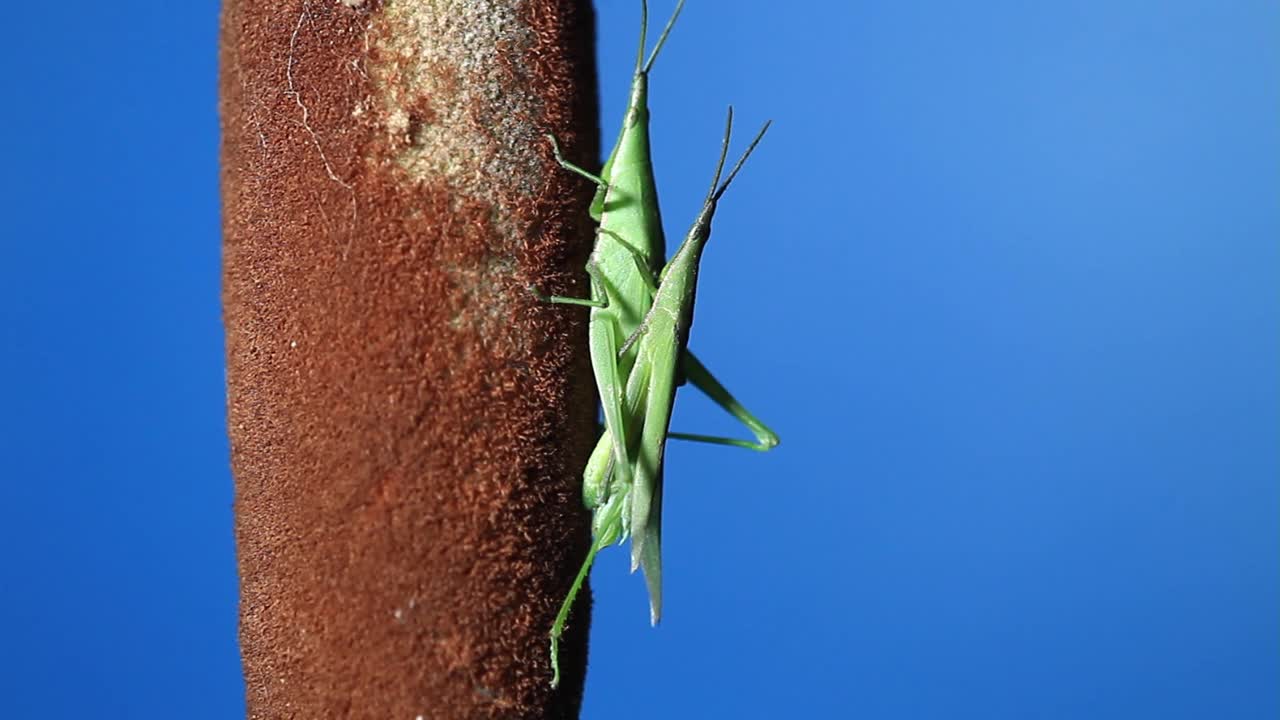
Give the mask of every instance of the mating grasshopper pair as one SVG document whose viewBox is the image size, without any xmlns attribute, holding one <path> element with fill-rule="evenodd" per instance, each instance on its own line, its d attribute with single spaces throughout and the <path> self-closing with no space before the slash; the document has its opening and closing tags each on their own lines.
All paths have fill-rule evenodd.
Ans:
<svg viewBox="0 0 1280 720">
<path fill-rule="evenodd" d="M 557 616 L 550 634 L 554 686 L 559 681 L 558 644 L 573 604 L 599 550 L 613 543 L 632 538 L 631 569 L 642 568 L 650 596 L 651 619 L 656 625 L 661 611 L 660 516 L 661 512 L 663 455 L 666 439 L 673 438 L 736 446 L 763 451 L 778 445 L 778 437 L 740 404 L 687 348 L 695 298 L 698 267 L 718 201 L 768 128 L 767 122 L 722 182 L 721 177 L 729 147 L 732 107 L 711 188 L 696 219 L 679 249 L 664 268 L 665 247 L 649 144 L 648 75 L 683 6 L 680 1 L 646 61 L 644 54 L 648 4 L 643 0 L 640 42 L 627 110 L 618 140 L 598 177 L 564 160 L 552 137 L 556 160 L 565 168 L 594 182 L 598 186 L 589 211 L 598 225 L 596 241 L 586 268 L 591 280 L 592 298 L 543 297 L 550 302 L 590 306 L 589 349 L 604 416 L 604 431 L 584 470 L 583 501 L 593 513 L 591 548 Z M 687 380 L 727 410 L 752 432 L 756 441 L 668 432 L 675 390 Z"/>
</svg>

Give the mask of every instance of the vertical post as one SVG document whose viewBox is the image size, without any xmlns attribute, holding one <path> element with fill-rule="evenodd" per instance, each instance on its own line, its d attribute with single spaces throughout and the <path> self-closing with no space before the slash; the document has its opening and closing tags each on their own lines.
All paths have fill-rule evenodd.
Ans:
<svg viewBox="0 0 1280 720">
<path fill-rule="evenodd" d="M 586 210 L 592 187 L 555 166 L 544 133 L 555 133 L 584 163 L 597 156 L 591 10 L 584 0 L 225 0 L 222 17 L 221 97 L 224 216 L 224 304 L 241 601 L 241 640 L 250 718 L 532 718 L 577 716 L 585 661 L 586 607 L 564 645 L 564 681 L 558 693 L 548 687 L 547 631 L 589 541 L 588 518 L 580 502 L 580 472 L 595 436 L 594 398 L 585 346 L 585 313 L 536 302 L 527 287 L 586 294 L 582 268 L 592 235 Z"/>
</svg>

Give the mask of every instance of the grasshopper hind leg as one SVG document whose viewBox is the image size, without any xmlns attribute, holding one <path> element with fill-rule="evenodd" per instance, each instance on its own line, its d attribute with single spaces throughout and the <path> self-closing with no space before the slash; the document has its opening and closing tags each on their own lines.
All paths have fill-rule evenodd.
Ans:
<svg viewBox="0 0 1280 720">
<path fill-rule="evenodd" d="M 592 545 L 557 615 L 550 633 L 550 658 L 553 675 L 551 683 L 553 688 L 558 686 L 560 679 L 559 654 L 559 642 L 576 599 L 590 571 L 596 556 L 604 543 L 594 539 Z"/>
<path fill-rule="evenodd" d="M 777 434 L 747 410 L 710 372 L 687 348 L 681 355 L 681 370 L 686 379 L 746 427 L 756 437 L 755 441 L 707 435 L 673 432 L 669 434 L 669 438 L 739 447 L 760 451 L 769 451 L 780 443 Z"/>
<path fill-rule="evenodd" d="M 600 550 L 621 539 L 625 534 L 623 515 L 625 504 L 620 496 L 614 496 L 604 505 L 594 509 L 592 544 L 558 612 L 550 632 L 550 657 L 553 674 L 552 687 L 557 687 L 560 679 L 559 656 L 559 643 L 576 600 L 589 574 L 595 559 Z"/>
<path fill-rule="evenodd" d="M 615 457 L 614 468 L 622 485 L 630 486 L 632 480 L 632 468 L 628 452 L 626 425 L 623 408 L 623 388 L 627 378 L 623 376 L 618 364 L 618 328 L 613 317 L 606 316 L 593 319 L 590 335 L 589 350 L 607 432 L 611 440 Z"/>
</svg>

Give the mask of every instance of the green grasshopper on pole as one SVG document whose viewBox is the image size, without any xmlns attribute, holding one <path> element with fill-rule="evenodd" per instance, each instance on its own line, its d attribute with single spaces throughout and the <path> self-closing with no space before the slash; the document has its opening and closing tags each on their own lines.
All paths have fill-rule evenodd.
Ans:
<svg viewBox="0 0 1280 720">
<path fill-rule="evenodd" d="M 598 177 L 565 161 L 552 138 L 557 160 L 564 167 L 598 184 L 590 210 L 599 225 L 596 243 L 586 269 L 592 280 L 592 298 L 541 297 L 547 301 L 590 306 L 589 339 L 593 368 L 604 411 L 605 430 L 584 472 L 584 504 L 593 511 L 593 544 L 557 616 L 550 635 L 554 686 L 558 681 L 558 642 L 577 594 L 600 548 L 626 539 L 634 512 L 631 492 L 634 464 L 628 455 L 628 444 L 612 440 L 628 437 L 622 391 L 637 354 L 621 345 L 621 340 L 633 334 L 650 309 L 655 291 L 654 273 L 664 256 L 665 247 L 650 154 L 647 97 L 648 74 L 684 3 L 680 0 L 649 58 L 643 63 L 648 6 L 643 0 L 640 43 L 627 111 L 619 138 Z M 749 413 L 683 345 L 680 351 L 681 383 L 685 377 L 747 426 L 756 437 L 756 442 L 708 436 L 673 433 L 669 437 L 767 450 L 779 444 L 775 433 Z M 650 588 L 652 620 L 656 623 L 660 606 L 660 565 L 656 562 L 645 563 L 646 581 Z"/>
<path fill-rule="evenodd" d="M 653 271 L 662 261 L 665 248 L 649 144 L 648 74 L 684 3 L 680 1 L 647 61 L 644 56 L 648 4 L 643 1 L 640 42 L 628 106 L 621 133 L 598 177 L 564 160 L 555 139 L 551 138 L 557 161 L 563 167 L 590 180 L 598 186 L 589 211 L 598 224 L 596 240 L 585 270 L 591 278 L 592 297 L 588 299 L 554 296 L 544 299 L 556 303 L 590 306 L 589 347 L 596 384 L 602 405 L 606 435 L 625 437 L 621 414 L 622 392 L 633 355 L 619 357 L 620 344 L 636 328 L 649 308 Z M 631 485 L 631 465 L 623 442 L 612 445 L 614 466 L 622 484 Z M 596 505 L 588 499 L 588 508 Z"/>
</svg>

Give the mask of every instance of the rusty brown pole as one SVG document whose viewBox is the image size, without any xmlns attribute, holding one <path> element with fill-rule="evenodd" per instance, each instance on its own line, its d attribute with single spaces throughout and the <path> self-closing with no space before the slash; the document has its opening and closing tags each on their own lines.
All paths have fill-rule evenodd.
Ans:
<svg viewBox="0 0 1280 720">
<path fill-rule="evenodd" d="M 588 543 L 588 520 L 579 500 L 579 474 L 595 432 L 594 403 L 585 350 L 585 314 L 536 302 L 526 288 L 585 294 L 582 267 L 590 243 L 589 184 L 555 167 L 543 133 L 556 133 L 583 163 L 597 156 L 591 10 L 584 0 L 227 0 L 222 13 L 221 99 L 224 214 L 224 290 L 230 430 L 236 490 L 236 528 L 241 586 L 241 642 L 250 718 L 537 718 L 577 716 L 584 673 L 587 607 L 581 607 L 564 650 L 565 680 L 558 694 L 549 688 L 547 631 Z"/>
</svg>

